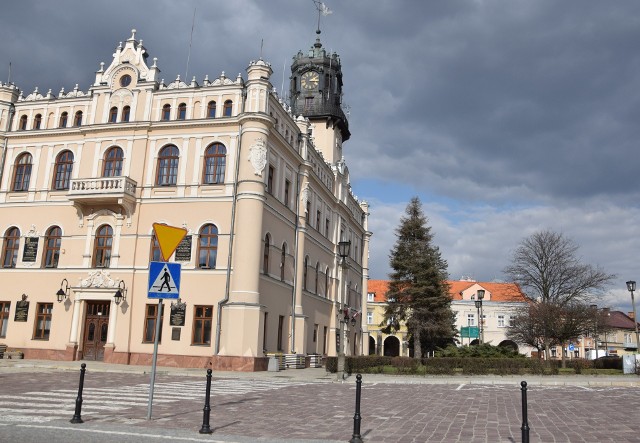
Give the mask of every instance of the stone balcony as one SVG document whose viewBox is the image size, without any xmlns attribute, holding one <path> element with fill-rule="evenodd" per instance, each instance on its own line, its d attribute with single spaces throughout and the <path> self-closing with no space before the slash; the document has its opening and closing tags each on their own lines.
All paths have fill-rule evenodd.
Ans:
<svg viewBox="0 0 640 443">
<path fill-rule="evenodd" d="M 119 176 L 121 177 L 106 177 L 75 179 L 71 179 L 69 190 L 67 196 L 75 205 L 86 206 L 106 206 L 117 205 L 122 207 L 126 212 L 130 216 L 135 206 L 137 182 L 127 177 Z"/>
</svg>

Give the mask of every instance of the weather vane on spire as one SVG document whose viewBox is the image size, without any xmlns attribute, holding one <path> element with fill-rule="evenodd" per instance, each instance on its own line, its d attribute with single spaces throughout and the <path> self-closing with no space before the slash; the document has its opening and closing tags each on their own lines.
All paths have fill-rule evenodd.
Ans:
<svg viewBox="0 0 640 443">
<path fill-rule="evenodd" d="M 319 34 L 321 33 L 320 28 L 320 20 L 321 16 L 326 16 L 332 13 L 334 11 L 332 11 L 322 2 L 318 0 L 312 0 L 318 12 L 318 24 L 316 33 Z"/>
</svg>

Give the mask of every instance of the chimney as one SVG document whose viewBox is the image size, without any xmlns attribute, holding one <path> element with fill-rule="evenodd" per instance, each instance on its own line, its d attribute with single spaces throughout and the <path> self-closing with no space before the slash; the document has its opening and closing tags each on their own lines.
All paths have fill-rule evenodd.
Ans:
<svg viewBox="0 0 640 443">
<path fill-rule="evenodd" d="M 628 312 L 628 316 L 633 320 L 635 319 L 634 317 L 634 313 L 632 312 Z"/>
</svg>

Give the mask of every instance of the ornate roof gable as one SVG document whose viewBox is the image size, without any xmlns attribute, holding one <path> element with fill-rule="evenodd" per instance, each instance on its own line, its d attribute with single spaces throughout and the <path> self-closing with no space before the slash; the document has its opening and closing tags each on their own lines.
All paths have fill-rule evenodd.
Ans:
<svg viewBox="0 0 640 443">
<path fill-rule="evenodd" d="M 110 85 L 114 84 L 114 80 L 120 76 L 125 70 L 135 75 L 134 79 L 135 83 L 144 82 L 155 82 L 160 71 L 156 64 L 157 58 L 153 59 L 153 65 L 148 68 L 146 61 L 148 54 L 142 43 L 142 40 L 136 40 L 135 35 L 137 30 L 133 29 L 131 37 L 123 44 L 121 41 L 113 55 L 113 59 L 110 65 L 104 70 L 104 63 L 100 63 L 100 70 L 97 71 L 94 86 L 106 85 Z"/>
</svg>

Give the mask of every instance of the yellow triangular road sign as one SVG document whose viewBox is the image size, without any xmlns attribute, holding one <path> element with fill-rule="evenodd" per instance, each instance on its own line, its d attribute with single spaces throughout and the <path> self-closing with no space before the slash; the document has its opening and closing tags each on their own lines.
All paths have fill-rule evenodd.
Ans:
<svg viewBox="0 0 640 443">
<path fill-rule="evenodd" d="M 188 231 L 185 229 L 157 223 L 153 223 L 153 227 L 161 252 L 164 261 L 168 261 L 168 260 L 174 252 L 179 244 L 186 235 Z"/>
</svg>

